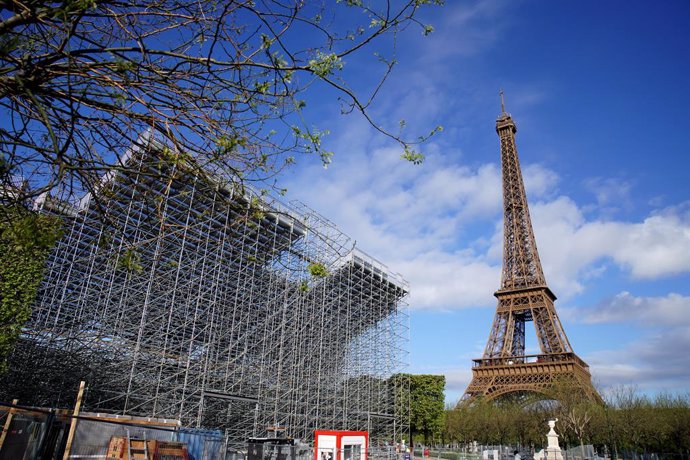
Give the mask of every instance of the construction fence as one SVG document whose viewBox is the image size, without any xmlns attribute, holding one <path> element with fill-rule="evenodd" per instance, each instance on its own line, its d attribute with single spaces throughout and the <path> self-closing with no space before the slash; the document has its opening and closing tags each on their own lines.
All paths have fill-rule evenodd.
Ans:
<svg viewBox="0 0 690 460">
<path fill-rule="evenodd" d="M 0 403 L 0 460 L 51 460 L 72 459 L 133 460 L 137 459 L 154 460 L 313 460 L 319 457 L 312 446 L 290 438 L 278 439 L 262 439 L 247 443 L 240 449 L 228 442 L 229 435 L 218 430 L 209 430 L 181 427 L 178 421 L 95 413 L 82 413 L 76 417 L 64 409 L 48 409 L 27 407 L 16 404 Z M 370 447 L 361 458 L 373 460 L 405 460 L 393 444 Z M 345 449 L 333 449 L 330 460 L 361 460 Z M 73 425 L 73 435 L 70 440 L 70 432 Z"/>
<path fill-rule="evenodd" d="M 62 409 L 43 409 L 0 403 L 0 423 L 2 427 L 0 438 L 0 460 L 100 459 L 195 460 L 221 460 L 226 458 L 223 433 L 218 430 L 205 430 L 180 427 L 177 421 L 105 414 L 85 413 L 75 416 Z M 72 440 L 70 440 L 70 429 L 74 425 Z"/>
</svg>

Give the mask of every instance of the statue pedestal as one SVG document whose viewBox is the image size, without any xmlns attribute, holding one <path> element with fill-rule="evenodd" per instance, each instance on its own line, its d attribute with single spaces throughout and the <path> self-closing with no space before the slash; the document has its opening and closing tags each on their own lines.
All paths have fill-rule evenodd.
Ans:
<svg viewBox="0 0 690 460">
<path fill-rule="evenodd" d="M 563 460 L 563 457 L 560 448 L 551 448 L 549 447 L 544 450 L 543 457 L 541 457 L 545 460 Z"/>
<path fill-rule="evenodd" d="M 547 448 L 540 451 L 535 453 L 535 460 L 564 460 L 561 451 L 558 440 L 558 435 L 554 430 L 557 419 L 553 420 L 549 420 L 548 424 L 551 429 L 547 435 Z"/>
</svg>

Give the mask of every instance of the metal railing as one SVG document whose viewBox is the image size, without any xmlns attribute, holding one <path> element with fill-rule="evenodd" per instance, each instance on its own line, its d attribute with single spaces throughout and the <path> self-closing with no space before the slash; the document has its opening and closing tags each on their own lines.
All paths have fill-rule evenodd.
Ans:
<svg viewBox="0 0 690 460">
<path fill-rule="evenodd" d="M 574 353 L 570 352 L 566 353 L 538 354 L 519 356 L 474 359 L 473 367 L 500 366 L 507 366 L 515 364 L 536 364 L 556 362 L 573 361 L 583 367 L 588 368 L 588 365 Z"/>
</svg>

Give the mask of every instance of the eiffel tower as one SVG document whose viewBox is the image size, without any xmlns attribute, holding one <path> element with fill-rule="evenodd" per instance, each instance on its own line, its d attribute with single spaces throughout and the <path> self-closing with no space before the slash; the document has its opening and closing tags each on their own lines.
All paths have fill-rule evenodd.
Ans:
<svg viewBox="0 0 690 460">
<path fill-rule="evenodd" d="M 597 401 L 602 400 L 592 385 L 588 365 L 574 353 L 556 312 L 554 304 L 556 297 L 546 284 L 535 241 L 515 141 L 516 125 L 510 114 L 506 113 L 503 94 L 501 90 L 501 113 L 496 122 L 496 130 L 500 139 L 503 183 L 504 223 L 503 267 L 500 289 L 494 294 L 498 300 L 496 312 L 488 341 L 482 358 L 473 360 L 473 378 L 465 393 L 465 400 L 480 396 L 488 400 L 508 396 L 525 397 L 536 394 L 547 395 L 553 384 L 561 383 L 578 389 L 586 398 Z M 525 324 L 533 321 L 541 353 L 534 355 L 525 355 Z"/>
</svg>

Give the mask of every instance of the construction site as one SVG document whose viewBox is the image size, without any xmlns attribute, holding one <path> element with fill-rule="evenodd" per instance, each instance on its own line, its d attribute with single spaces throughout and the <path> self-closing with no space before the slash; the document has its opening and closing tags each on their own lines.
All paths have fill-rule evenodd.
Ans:
<svg viewBox="0 0 690 460">
<path fill-rule="evenodd" d="M 72 408 L 81 383 L 85 382 L 81 408 L 96 417 L 160 420 L 162 425 L 217 432 L 224 451 L 246 451 L 247 440 L 281 435 L 311 443 L 316 430 L 367 431 L 371 446 L 388 446 L 409 438 L 409 382 L 403 375 L 408 366 L 409 319 L 406 298 L 409 289 L 406 280 L 357 248 L 354 241 L 322 216 L 300 203 L 282 203 L 245 185 L 195 165 L 192 160 L 151 142 L 126 152 L 120 169 L 107 172 L 98 187 L 77 203 L 64 203 L 43 194 L 34 205 L 41 212 L 60 215 L 65 231 L 49 258 L 33 311 L 0 384 L 3 402 L 15 400 L 25 408 Z M 99 455 L 109 447 L 106 443 L 81 455 Z"/>
</svg>

